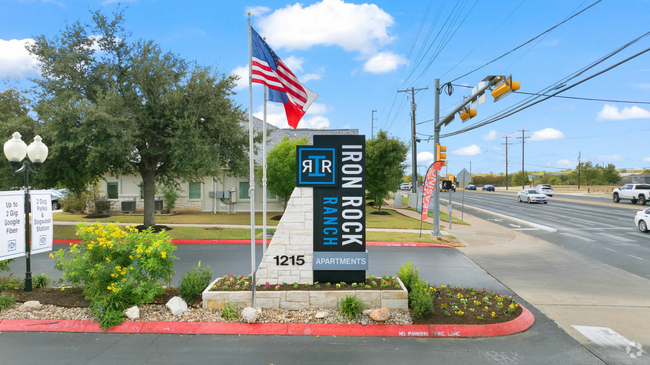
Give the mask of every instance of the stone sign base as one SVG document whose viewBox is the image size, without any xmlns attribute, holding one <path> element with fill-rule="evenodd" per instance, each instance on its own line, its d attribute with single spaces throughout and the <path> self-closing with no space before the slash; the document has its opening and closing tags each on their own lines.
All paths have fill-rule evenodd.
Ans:
<svg viewBox="0 0 650 365">
<path fill-rule="evenodd" d="M 348 295 L 355 295 L 362 300 L 367 308 L 408 309 L 408 293 L 402 282 L 397 278 L 402 290 L 342 290 L 330 291 L 326 290 L 294 291 L 256 290 L 256 308 L 268 309 L 301 310 L 329 309 L 337 309 L 338 301 Z M 252 291 L 215 291 L 211 290 L 219 279 L 215 279 L 202 294 L 202 303 L 203 309 L 214 310 L 221 310 L 228 303 L 241 308 L 252 306 Z"/>
</svg>

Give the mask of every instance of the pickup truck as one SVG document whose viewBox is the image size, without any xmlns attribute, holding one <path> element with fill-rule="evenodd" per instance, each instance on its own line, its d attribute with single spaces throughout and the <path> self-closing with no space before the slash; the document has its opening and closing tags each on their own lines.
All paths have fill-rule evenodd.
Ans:
<svg viewBox="0 0 650 365">
<path fill-rule="evenodd" d="M 650 184 L 627 184 L 622 187 L 614 189 L 612 193 L 613 202 L 617 203 L 621 200 L 630 200 L 633 204 L 637 203 L 641 205 L 645 205 L 647 201 L 650 201 Z"/>
</svg>

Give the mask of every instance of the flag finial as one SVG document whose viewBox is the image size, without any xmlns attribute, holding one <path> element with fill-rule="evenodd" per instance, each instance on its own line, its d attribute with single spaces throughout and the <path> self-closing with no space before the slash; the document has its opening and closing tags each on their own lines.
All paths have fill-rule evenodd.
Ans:
<svg viewBox="0 0 650 365">
<path fill-rule="evenodd" d="M 247 15 L 250 16 L 251 16 L 251 12 L 248 12 Z"/>
</svg>

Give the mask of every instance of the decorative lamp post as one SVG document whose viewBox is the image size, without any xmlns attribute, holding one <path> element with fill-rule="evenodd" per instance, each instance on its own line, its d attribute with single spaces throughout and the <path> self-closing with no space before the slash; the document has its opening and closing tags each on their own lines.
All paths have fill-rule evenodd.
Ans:
<svg viewBox="0 0 650 365">
<path fill-rule="evenodd" d="M 37 174 L 42 164 L 46 159 L 48 155 L 48 147 L 41 142 L 41 137 L 37 135 L 32 143 L 28 147 L 22 140 L 19 132 L 15 132 L 12 139 L 8 140 L 4 145 L 4 152 L 11 165 L 13 174 L 24 173 L 25 214 L 25 229 L 26 261 L 25 287 L 24 291 L 28 292 L 32 290 L 32 280 L 30 259 L 31 251 L 30 231 L 29 222 L 30 207 L 29 194 L 29 172 Z M 30 167 L 29 161 L 25 159 L 26 154 L 32 162 L 35 168 Z M 22 168 L 20 166 L 22 161 Z"/>
</svg>

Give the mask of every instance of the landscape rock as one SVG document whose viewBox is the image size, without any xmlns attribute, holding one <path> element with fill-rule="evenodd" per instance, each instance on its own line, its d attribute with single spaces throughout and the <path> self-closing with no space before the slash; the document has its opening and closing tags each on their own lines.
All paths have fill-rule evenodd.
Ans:
<svg viewBox="0 0 650 365">
<path fill-rule="evenodd" d="M 363 310 L 362 313 L 364 315 L 368 315 L 375 309 L 365 309 L 367 310 Z"/>
<path fill-rule="evenodd" d="M 380 322 L 388 321 L 389 317 L 390 317 L 388 308 L 382 308 L 374 310 L 368 315 L 375 321 Z"/>
<path fill-rule="evenodd" d="M 132 306 L 134 307 L 128 308 L 125 312 L 126 317 L 132 320 L 139 319 L 140 317 L 140 311 L 138 307 L 136 306 Z"/>
<path fill-rule="evenodd" d="M 319 311 L 315 314 L 314 318 L 321 319 L 325 318 L 330 314 L 326 311 Z"/>
<path fill-rule="evenodd" d="M 241 311 L 242 320 L 247 323 L 255 323 L 258 317 L 259 312 L 257 309 L 250 307 L 246 307 Z"/>
<path fill-rule="evenodd" d="M 187 311 L 188 309 L 186 302 L 181 298 L 177 296 L 176 296 L 172 298 L 166 303 L 166 307 L 171 311 L 174 316 L 181 314 Z"/>
<path fill-rule="evenodd" d="M 28 301 L 24 303 L 18 308 L 18 311 L 23 312 L 29 312 L 42 309 L 42 304 L 38 301 Z"/>
</svg>

